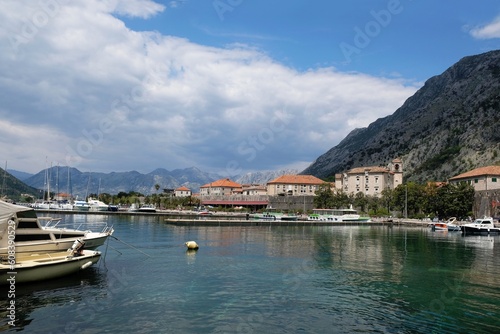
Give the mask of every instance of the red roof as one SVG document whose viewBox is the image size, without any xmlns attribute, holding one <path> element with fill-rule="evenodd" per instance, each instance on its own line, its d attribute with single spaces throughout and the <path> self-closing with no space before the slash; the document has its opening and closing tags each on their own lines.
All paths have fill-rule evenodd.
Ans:
<svg viewBox="0 0 500 334">
<path fill-rule="evenodd" d="M 390 172 L 388 168 L 386 167 L 374 166 L 370 166 L 372 167 L 358 167 L 351 169 L 346 173 L 351 174 L 362 174 L 366 172 L 371 173 L 386 173 Z"/>
<path fill-rule="evenodd" d="M 241 184 L 235 182 L 230 180 L 229 178 L 224 178 L 226 179 L 221 179 L 202 186 L 199 188 L 209 188 L 213 187 L 230 188 L 240 188 L 242 187 Z"/>
<path fill-rule="evenodd" d="M 319 185 L 324 183 L 326 182 L 314 176 L 310 175 L 283 175 L 267 183 L 270 184 L 314 184 Z"/>
<path fill-rule="evenodd" d="M 182 186 L 176 189 L 174 190 L 177 191 L 190 191 L 190 189 L 184 186 Z"/>
<path fill-rule="evenodd" d="M 458 175 L 451 178 L 449 179 L 452 180 L 467 178 L 471 178 L 481 176 L 486 176 L 493 175 L 500 176 L 500 166 L 485 166 L 487 167 L 483 167 L 477 168 L 472 170 Z"/>
</svg>

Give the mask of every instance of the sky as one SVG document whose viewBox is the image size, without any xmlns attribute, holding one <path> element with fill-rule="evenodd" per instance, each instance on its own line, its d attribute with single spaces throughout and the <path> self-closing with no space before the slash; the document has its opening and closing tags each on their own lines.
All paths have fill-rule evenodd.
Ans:
<svg viewBox="0 0 500 334">
<path fill-rule="evenodd" d="M 439 74 L 464 57 L 500 48 L 500 2 L 491 0 L 472 1 L 432 0 L 353 0 L 349 1 L 195 0 L 171 1 L 134 0 L 1 0 L 0 6 L 0 162 L 9 168 L 34 174 L 50 166 L 72 166 L 84 172 L 119 172 L 135 170 L 146 174 L 160 167 L 170 170 L 194 167 L 228 177 L 255 171 L 268 171 L 289 168 L 301 171 L 357 128 L 366 127 L 377 119 L 391 115 L 431 77 Z"/>
</svg>

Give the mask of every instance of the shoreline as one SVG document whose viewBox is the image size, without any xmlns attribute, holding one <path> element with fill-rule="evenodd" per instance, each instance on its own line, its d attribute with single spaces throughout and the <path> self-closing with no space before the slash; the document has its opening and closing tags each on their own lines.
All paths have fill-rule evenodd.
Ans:
<svg viewBox="0 0 500 334">
<path fill-rule="evenodd" d="M 292 221 L 246 219 L 246 214 L 238 213 L 214 213 L 208 216 L 199 214 L 191 211 L 176 211 L 158 210 L 155 212 L 146 212 L 114 211 L 85 211 L 42 209 L 36 209 L 37 215 L 45 213 L 56 214 L 110 215 L 127 216 L 150 216 L 164 217 L 164 222 L 168 224 L 180 226 L 193 226 L 197 225 L 216 226 L 389 226 L 389 227 L 402 225 L 409 226 L 427 227 L 432 222 L 423 221 L 416 219 L 394 218 L 372 218 L 372 222 L 343 222 L 321 221 L 312 221 L 302 218 Z"/>
</svg>

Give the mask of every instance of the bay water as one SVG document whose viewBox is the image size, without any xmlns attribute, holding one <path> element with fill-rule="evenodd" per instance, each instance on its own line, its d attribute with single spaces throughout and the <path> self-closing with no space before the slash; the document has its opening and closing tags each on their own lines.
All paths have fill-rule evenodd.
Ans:
<svg viewBox="0 0 500 334">
<path fill-rule="evenodd" d="M 113 236 L 99 249 L 103 254 L 99 262 L 81 273 L 54 280 L 16 286 L 16 327 L 9 326 L 7 315 L 7 288 L 0 288 L 0 331 L 31 333 L 496 333 L 500 332 L 500 236 L 463 236 L 458 232 L 434 232 L 425 227 L 349 226 L 261 226 L 176 226 L 167 224 L 159 216 L 64 215 L 64 221 L 76 224 L 105 221 L 115 229 Z M 195 240 L 201 247 L 196 251 L 188 251 L 183 242 Z"/>
</svg>

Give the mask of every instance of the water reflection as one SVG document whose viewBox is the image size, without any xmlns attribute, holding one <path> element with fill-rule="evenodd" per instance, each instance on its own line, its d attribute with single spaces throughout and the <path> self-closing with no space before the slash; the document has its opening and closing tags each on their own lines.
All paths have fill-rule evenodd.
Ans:
<svg viewBox="0 0 500 334">
<path fill-rule="evenodd" d="M 211 227 L 197 226 L 181 227 L 166 225 L 148 217 L 113 218 L 107 222 L 115 226 L 117 240 L 108 240 L 109 247 L 104 263 L 81 276 L 31 286 L 18 297 L 21 307 L 19 324 L 27 329 L 35 328 L 47 332 L 61 333 L 84 329 L 88 332 L 148 332 L 203 333 L 326 332 L 411 332 L 419 333 L 440 332 L 488 332 L 497 324 L 500 295 L 500 258 L 495 254 L 500 237 L 466 236 L 449 233 L 434 233 L 427 228 L 383 227 Z M 200 246 L 198 251 L 186 250 L 184 242 L 194 239 Z"/>
</svg>

